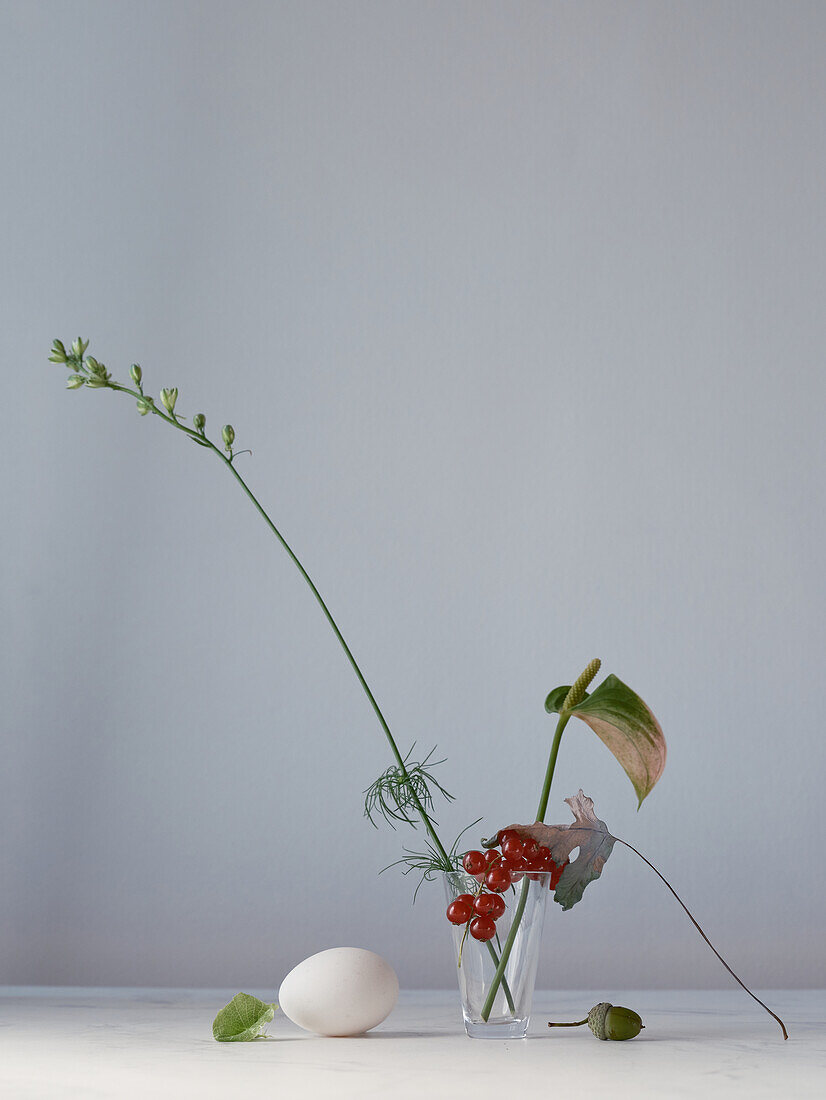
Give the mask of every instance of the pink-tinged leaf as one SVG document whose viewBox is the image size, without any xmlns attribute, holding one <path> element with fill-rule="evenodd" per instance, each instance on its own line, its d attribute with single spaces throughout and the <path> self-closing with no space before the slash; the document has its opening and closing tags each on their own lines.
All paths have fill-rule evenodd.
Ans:
<svg viewBox="0 0 826 1100">
<path fill-rule="evenodd" d="M 579 848 L 577 858 L 565 867 L 557 885 L 554 899 L 566 911 L 580 900 L 586 886 L 600 876 L 603 866 L 611 854 L 615 840 L 608 830 L 607 825 L 596 817 L 592 800 L 580 790 L 577 795 L 564 799 L 574 813 L 575 821 L 569 825 L 548 825 L 538 822 L 531 825 L 512 825 L 507 827 L 549 848 L 554 862 L 558 865 L 565 863 L 574 849 Z"/>
<path fill-rule="evenodd" d="M 638 808 L 661 776 L 666 763 L 666 744 L 662 729 L 649 707 L 636 693 L 612 674 L 581 702 L 570 710 L 570 714 L 584 721 L 612 752 L 630 779 L 638 797 Z M 552 712 L 560 708 L 565 688 L 559 688 L 549 694 L 545 709 Z"/>
</svg>

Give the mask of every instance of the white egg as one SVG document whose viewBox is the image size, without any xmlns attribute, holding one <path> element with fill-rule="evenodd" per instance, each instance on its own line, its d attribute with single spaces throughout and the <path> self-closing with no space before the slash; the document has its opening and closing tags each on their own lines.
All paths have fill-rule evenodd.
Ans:
<svg viewBox="0 0 826 1100">
<path fill-rule="evenodd" d="M 379 955 L 366 949 L 342 947 L 322 951 L 306 959 L 289 972 L 282 982 L 278 996 L 279 1007 L 291 1021 L 306 1030 L 325 1036 L 347 1036 L 360 1035 L 381 1023 L 393 1009 L 397 1001 L 399 989 L 398 979 L 392 967 Z"/>
</svg>

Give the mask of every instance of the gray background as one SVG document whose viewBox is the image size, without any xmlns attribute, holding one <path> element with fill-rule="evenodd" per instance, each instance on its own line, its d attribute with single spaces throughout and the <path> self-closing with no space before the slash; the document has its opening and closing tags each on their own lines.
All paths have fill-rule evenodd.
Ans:
<svg viewBox="0 0 826 1100">
<path fill-rule="evenodd" d="M 823 985 L 823 550 L 824 120 L 826 7 L 818 3 L 513 2 L 39 3 L 2 4 L 3 479 L 3 765 L 0 777 L 0 981 L 19 983 L 272 986 L 302 957 L 331 945 L 366 945 L 388 956 L 406 987 L 454 983 L 441 894 L 387 871 L 413 835 L 373 829 L 361 818 L 361 792 L 391 761 L 374 717 L 311 596 L 244 497 L 216 461 L 113 392 L 63 392 L 65 369 L 45 363 L 51 338 L 83 334 L 119 378 L 139 360 L 150 390 L 177 384 L 182 414 L 205 410 L 211 430 L 230 419 L 253 454 L 237 461 L 326 594 L 402 744 L 440 745 L 442 781 L 457 800 L 437 813 L 447 839 L 480 814 L 478 833 L 533 816 L 553 727 L 542 699 L 595 656 L 643 695 L 660 719 L 670 744 L 665 775 L 638 815 L 632 788 L 607 750 L 578 722 L 565 733 L 548 819 L 568 822 L 562 799 L 582 785 L 614 832 L 639 846 L 672 880 L 736 970 L 754 986 Z M 731 983 L 657 878 L 620 848 L 573 912 L 550 911 L 538 984 L 548 987 L 715 986 Z"/>
</svg>

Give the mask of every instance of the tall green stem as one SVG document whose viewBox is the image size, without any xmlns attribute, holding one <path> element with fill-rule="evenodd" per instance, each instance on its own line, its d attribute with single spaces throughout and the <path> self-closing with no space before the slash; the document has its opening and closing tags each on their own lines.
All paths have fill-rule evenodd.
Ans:
<svg viewBox="0 0 826 1100">
<path fill-rule="evenodd" d="M 388 741 L 400 772 L 407 782 L 409 793 L 426 829 L 439 853 L 444 858 L 445 870 L 452 869 L 451 862 L 417 793 L 414 785 L 410 782 L 404 761 L 386 720 L 361 670 L 339 628 L 320 593 L 305 568 L 229 459 L 216 450 L 257 510 L 273 532 L 309 587 L 340 644 L 375 713 Z"/>
<path fill-rule="evenodd" d="M 402 776 L 406 781 L 411 798 L 434 845 L 444 862 L 444 870 L 452 870 L 452 865 L 449 856 L 441 842 L 408 774 L 404 761 L 385 718 L 358 664 L 322 596 L 308 573 L 292 549 L 235 467 L 231 453 L 229 457 L 202 434 L 181 424 L 175 414 L 167 415 L 158 408 L 151 399 L 138 392 L 110 381 L 108 387 L 129 394 L 148 403 L 152 412 L 192 438 L 198 443 L 211 449 L 227 467 L 280 543 L 310 589 L 342 648 L 380 723 Z"/>
<path fill-rule="evenodd" d="M 537 811 L 536 822 L 544 822 L 562 734 L 569 719 L 571 710 L 584 698 L 587 687 L 599 670 L 601 664 L 599 659 L 593 659 L 577 679 L 568 692 L 560 710 Z M 483 1020 L 487 1022 L 500 984 L 503 980 L 504 974 L 526 905 L 530 886 L 530 881 L 526 875 L 523 880 L 518 903 L 512 921 L 510 931 L 502 950 L 481 1014 Z"/>
<path fill-rule="evenodd" d="M 75 389 L 84 383 L 125 393 L 135 398 L 142 414 L 151 412 L 189 437 L 200 446 L 208 448 L 225 464 L 277 539 L 309 587 L 343 650 L 382 727 L 411 800 L 420 816 L 445 871 L 453 870 L 453 864 L 438 835 L 412 780 L 387 722 L 354 656 L 317 587 L 297 556 L 235 467 L 233 450 L 234 432 L 227 425 L 222 432 L 226 454 L 205 436 L 203 416 L 195 420 L 195 429 L 183 425 L 174 410 L 178 390 L 162 391 L 161 398 L 167 412 L 156 406 L 153 398 L 145 394 L 141 381 L 140 368 L 133 366 L 131 374 L 139 389 L 135 390 L 113 381 L 102 365 L 84 361 L 84 346 L 79 339 L 72 347 L 72 355 L 68 356 L 61 342 L 55 341 L 51 361 L 64 363 L 78 373 L 71 378 L 69 388 Z M 502 981 L 510 1009 L 514 1011 L 513 1000 L 506 981 Z M 495 967 L 500 962 L 491 943 L 486 943 Z"/>
<path fill-rule="evenodd" d="M 488 994 L 481 1012 L 481 1017 L 484 1022 L 488 1021 L 499 986 L 504 980 L 504 974 L 516 936 L 527 903 L 530 881 L 526 875 L 523 879 L 518 902 L 513 917 L 509 933 L 501 952 L 499 962 L 489 988 Z"/>
<path fill-rule="evenodd" d="M 409 776 L 403 759 L 387 722 L 351 650 L 314 582 L 297 556 L 233 464 L 232 451 L 227 456 L 201 432 L 191 429 L 180 423 L 174 412 L 169 415 L 157 408 L 152 399 L 139 392 L 110 381 L 108 387 L 145 401 L 152 412 L 193 439 L 197 443 L 210 449 L 228 468 L 251 502 L 276 537 L 310 589 L 341 646 L 381 725 L 401 773 L 407 784 L 411 798 L 434 845 L 443 860 L 445 871 L 453 869 L 450 858 L 441 842 Z M 503 986 L 511 1012 L 515 1011 L 512 996 L 507 982 L 503 980 Z M 495 967 L 500 963 L 492 944 L 486 943 Z"/>
<path fill-rule="evenodd" d="M 487 1023 L 500 984 L 503 980 L 504 974 L 527 903 L 530 881 L 526 875 L 523 880 L 508 936 L 502 949 L 498 965 L 494 974 L 481 1014 L 483 1020 Z M 543 822 L 547 808 L 550 790 L 561 740 L 562 733 L 569 718 L 570 714 L 560 714 L 549 758 L 537 813 L 536 821 Z"/>
<path fill-rule="evenodd" d="M 544 823 L 553 776 L 562 735 L 570 716 L 567 712 L 559 716 L 546 771 L 544 782 L 540 797 L 536 820 Z"/>
</svg>

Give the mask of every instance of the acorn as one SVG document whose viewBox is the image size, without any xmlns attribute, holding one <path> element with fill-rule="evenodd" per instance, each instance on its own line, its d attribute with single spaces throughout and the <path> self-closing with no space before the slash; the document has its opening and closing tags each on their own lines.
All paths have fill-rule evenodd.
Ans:
<svg viewBox="0 0 826 1100">
<path fill-rule="evenodd" d="M 600 1040 L 622 1041 L 636 1037 L 644 1027 L 640 1016 L 632 1010 L 621 1006 L 614 1006 L 608 1002 L 601 1002 L 591 1009 L 586 1019 L 569 1023 L 548 1023 L 549 1027 L 588 1025 L 593 1034 Z"/>
</svg>

